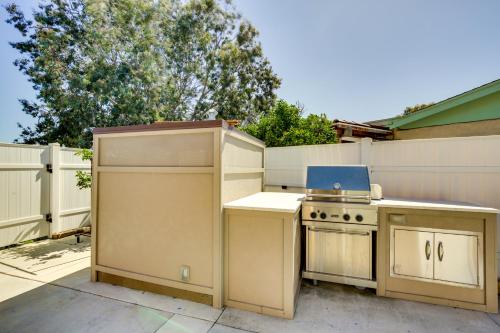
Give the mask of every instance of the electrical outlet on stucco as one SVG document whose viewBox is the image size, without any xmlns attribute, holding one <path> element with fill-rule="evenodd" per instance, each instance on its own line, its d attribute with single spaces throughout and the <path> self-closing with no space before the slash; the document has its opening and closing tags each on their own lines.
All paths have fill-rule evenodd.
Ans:
<svg viewBox="0 0 500 333">
<path fill-rule="evenodd" d="M 189 281 L 190 275 L 190 267 L 186 265 L 182 265 L 180 268 L 180 276 L 181 280 L 186 282 Z"/>
</svg>

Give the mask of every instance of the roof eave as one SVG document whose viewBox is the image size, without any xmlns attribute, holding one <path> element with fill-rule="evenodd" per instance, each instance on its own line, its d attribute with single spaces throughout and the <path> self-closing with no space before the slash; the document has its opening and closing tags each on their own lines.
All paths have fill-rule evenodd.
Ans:
<svg viewBox="0 0 500 333">
<path fill-rule="evenodd" d="M 399 118 L 395 117 L 393 121 L 386 125 L 391 129 L 397 128 L 433 115 L 447 110 L 457 106 L 483 97 L 500 91 L 500 80 L 497 80 L 484 85 L 461 94 L 439 102 L 420 111 Z"/>
</svg>

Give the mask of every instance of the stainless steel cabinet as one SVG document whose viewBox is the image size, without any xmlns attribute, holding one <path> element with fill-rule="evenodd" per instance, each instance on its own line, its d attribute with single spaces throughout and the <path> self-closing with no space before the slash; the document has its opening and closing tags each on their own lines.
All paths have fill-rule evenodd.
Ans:
<svg viewBox="0 0 500 333">
<path fill-rule="evenodd" d="M 394 274 L 431 279 L 433 278 L 433 252 L 434 234 L 431 232 L 427 232 L 412 230 L 404 230 L 396 229 L 394 232 Z"/>
<path fill-rule="evenodd" d="M 444 281 L 474 285 L 479 285 L 478 272 L 478 237 L 471 235 L 463 235 L 439 233 L 435 233 L 434 238 L 434 279 Z"/>
<path fill-rule="evenodd" d="M 377 295 L 382 296 L 496 313 L 498 312 L 496 243 L 497 213 L 486 213 L 445 210 L 405 208 L 379 207 L 379 227 L 377 235 Z"/>
<path fill-rule="evenodd" d="M 480 286 L 481 266 L 482 259 L 481 252 L 482 243 L 478 234 L 472 233 L 467 234 L 462 231 L 447 231 L 419 228 L 393 226 L 391 232 L 390 248 L 391 252 L 391 275 L 413 279 L 423 279 L 443 283 L 461 284 L 473 286 Z"/>
</svg>

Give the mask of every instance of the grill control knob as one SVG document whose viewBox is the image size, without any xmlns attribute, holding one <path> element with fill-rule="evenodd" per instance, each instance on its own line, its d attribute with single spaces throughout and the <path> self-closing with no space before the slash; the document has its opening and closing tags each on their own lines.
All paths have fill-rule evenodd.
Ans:
<svg viewBox="0 0 500 333">
<path fill-rule="evenodd" d="M 310 217 L 314 219 L 315 218 L 317 217 L 317 213 L 315 212 L 311 212 L 310 215 Z"/>
<path fill-rule="evenodd" d="M 320 218 L 322 219 L 326 219 L 327 215 L 325 212 L 323 212 L 320 214 Z"/>
<path fill-rule="evenodd" d="M 350 215 L 349 214 L 345 214 L 344 213 L 343 218 L 345 221 L 349 221 L 350 219 Z"/>
<path fill-rule="evenodd" d="M 363 220 L 363 216 L 359 214 L 357 215 L 356 215 L 355 219 L 357 220 L 355 221 L 362 222 Z"/>
</svg>

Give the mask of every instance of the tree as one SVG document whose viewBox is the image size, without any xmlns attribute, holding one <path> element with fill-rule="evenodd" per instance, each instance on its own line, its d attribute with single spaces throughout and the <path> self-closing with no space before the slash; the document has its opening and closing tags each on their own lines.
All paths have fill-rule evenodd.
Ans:
<svg viewBox="0 0 500 333">
<path fill-rule="evenodd" d="M 219 118 L 236 119 L 252 122 L 270 109 L 276 99 L 275 92 L 280 83 L 257 40 L 258 32 L 250 23 L 241 18 L 229 1 L 203 0 L 159 0 L 50 0 L 39 5 L 30 21 L 16 4 L 10 4 L 6 8 L 9 15 L 7 21 L 22 34 L 23 40 L 11 44 L 22 55 L 14 63 L 29 79 L 37 93 L 36 101 L 20 100 L 23 111 L 38 120 L 33 127 L 22 127 L 20 140 L 26 143 L 40 143 L 59 142 L 67 146 L 90 147 L 92 138 L 91 129 L 98 127 L 151 123 L 158 120 L 192 120 L 205 118 L 208 110 L 217 109 Z"/>
<path fill-rule="evenodd" d="M 409 106 L 404 109 L 403 115 L 408 115 L 421 110 L 425 108 L 429 107 L 435 104 L 436 103 L 433 102 L 429 103 L 417 104 L 413 106 Z"/>
<path fill-rule="evenodd" d="M 92 176 L 90 172 L 79 170 L 77 170 L 76 173 L 77 184 L 76 184 L 79 189 L 84 189 L 91 188 L 92 178 Z M 88 160 L 91 161 L 93 157 L 93 151 L 89 149 L 83 148 L 75 152 L 75 155 L 80 157 L 84 161 Z"/>
<path fill-rule="evenodd" d="M 302 145 L 324 144 L 336 142 L 336 135 L 332 128 L 332 123 L 328 120 L 324 114 L 318 115 L 311 114 L 304 118 L 302 117 L 303 109 L 300 105 L 292 105 L 282 100 L 278 100 L 270 112 L 270 113 L 261 117 L 258 122 L 249 124 L 243 127 L 242 130 L 264 141 L 267 147 L 272 147 Z"/>
</svg>

